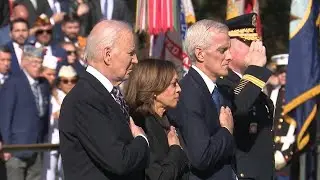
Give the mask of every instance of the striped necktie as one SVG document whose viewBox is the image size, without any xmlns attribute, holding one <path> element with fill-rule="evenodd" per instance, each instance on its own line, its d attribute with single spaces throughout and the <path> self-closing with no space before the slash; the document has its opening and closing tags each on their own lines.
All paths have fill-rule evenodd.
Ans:
<svg viewBox="0 0 320 180">
<path fill-rule="evenodd" d="M 39 83 L 37 81 L 33 83 L 31 87 L 35 100 L 39 116 L 42 117 L 44 114 L 44 112 L 41 101 L 42 101 L 41 94 L 39 87 Z"/>
<path fill-rule="evenodd" d="M 122 95 L 119 89 L 120 88 L 115 87 L 114 86 L 111 92 L 111 93 L 114 97 L 116 102 L 120 105 L 121 110 L 124 114 L 125 115 L 127 120 L 129 120 L 129 108 L 126 103 L 123 96 Z"/>
</svg>

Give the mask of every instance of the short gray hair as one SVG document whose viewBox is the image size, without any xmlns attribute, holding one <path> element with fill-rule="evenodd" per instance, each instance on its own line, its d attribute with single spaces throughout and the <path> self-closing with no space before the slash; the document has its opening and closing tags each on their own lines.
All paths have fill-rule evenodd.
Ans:
<svg viewBox="0 0 320 180">
<path fill-rule="evenodd" d="M 132 28 L 128 23 L 120 21 L 112 20 L 103 20 L 95 26 L 96 31 L 94 27 L 87 39 L 87 41 L 84 53 L 84 59 L 88 61 L 96 59 L 97 55 L 102 50 L 106 47 L 110 47 L 110 48 L 114 47 L 114 45 L 117 39 L 120 38 L 121 34 L 124 30 L 128 30 L 133 32 Z M 98 25 L 102 23 L 102 25 Z"/>
<path fill-rule="evenodd" d="M 216 32 L 228 32 L 228 28 L 225 24 L 212 20 L 205 19 L 197 22 L 190 27 L 188 28 L 185 39 L 185 48 L 189 57 L 191 60 L 193 64 L 197 61 L 195 54 L 195 49 L 198 47 L 205 49 L 209 47 L 211 45 L 212 41 L 211 35 L 209 30 L 211 29 Z"/>
</svg>

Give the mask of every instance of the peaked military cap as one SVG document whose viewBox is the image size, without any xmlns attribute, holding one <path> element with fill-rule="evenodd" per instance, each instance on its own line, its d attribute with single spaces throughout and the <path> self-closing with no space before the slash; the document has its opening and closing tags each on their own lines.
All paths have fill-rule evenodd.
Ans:
<svg viewBox="0 0 320 180">
<path fill-rule="evenodd" d="M 272 63 L 273 61 L 276 65 L 276 68 L 275 73 L 282 73 L 287 71 L 287 67 L 288 63 L 289 54 L 277 54 L 279 55 L 275 55 L 271 57 Z"/>
<path fill-rule="evenodd" d="M 227 25 L 229 29 L 229 33 L 230 38 L 237 38 L 242 41 L 250 41 L 261 40 L 257 32 L 257 14 L 255 13 L 249 13 L 251 14 L 246 14 L 232 18 L 226 21 L 226 25 Z"/>
<path fill-rule="evenodd" d="M 289 55 L 287 54 L 277 54 L 279 55 L 275 55 L 271 57 L 271 60 L 275 62 L 276 64 L 276 65 L 280 66 L 281 65 L 288 65 L 288 61 Z"/>
</svg>

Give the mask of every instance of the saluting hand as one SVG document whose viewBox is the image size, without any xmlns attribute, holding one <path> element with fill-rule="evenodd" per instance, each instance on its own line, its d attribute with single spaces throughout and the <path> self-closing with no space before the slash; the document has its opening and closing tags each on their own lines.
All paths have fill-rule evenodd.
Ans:
<svg viewBox="0 0 320 180">
<path fill-rule="evenodd" d="M 219 118 L 221 127 L 223 127 L 227 128 L 230 133 L 233 134 L 233 131 L 234 125 L 232 113 L 229 107 L 221 107 L 220 111 L 220 115 Z"/>
<path fill-rule="evenodd" d="M 250 46 L 249 51 L 245 58 L 245 62 L 247 66 L 252 65 L 258 66 L 261 67 L 265 66 L 267 60 L 266 55 L 266 50 L 261 41 L 253 41 Z"/>
</svg>

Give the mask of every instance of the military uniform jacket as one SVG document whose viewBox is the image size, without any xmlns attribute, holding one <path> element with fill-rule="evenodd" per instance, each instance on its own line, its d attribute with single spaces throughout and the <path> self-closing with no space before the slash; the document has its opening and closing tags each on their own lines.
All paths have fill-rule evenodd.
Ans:
<svg viewBox="0 0 320 180">
<path fill-rule="evenodd" d="M 231 98 L 234 121 L 234 135 L 237 147 L 236 154 L 236 172 L 239 179 L 244 178 L 264 180 L 272 180 L 274 172 L 273 149 L 273 134 L 272 130 L 273 120 L 273 102 L 261 91 L 270 76 L 271 72 L 265 68 L 254 66 L 249 66 L 241 79 L 237 74 L 230 70 L 228 76 L 220 79 L 217 82 L 218 86 L 221 90 L 221 93 L 225 96 Z"/>
<path fill-rule="evenodd" d="M 276 151 L 280 152 L 283 156 L 285 160 L 286 166 L 276 172 L 277 175 L 285 176 L 289 176 L 291 174 L 290 171 L 291 167 L 290 165 L 290 161 L 292 158 L 295 147 L 294 146 L 294 142 L 290 142 L 290 140 L 285 138 L 288 138 L 288 135 L 293 137 L 292 141 L 295 137 L 294 131 L 296 126 L 296 122 L 291 122 L 284 120 L 282 113 L 283 109 L 282 106 L 284 105 L 284 101 L 285 89 L 283 85 L 279 90 L 278 96 L 277 97 L 275 110 L 274 119 L 274 138 L 275 148 L 274 150 L 276 154 Z M 289 128 L 293 128 L 293 132 L 291 133 Z M 270 95 L 271 93 L 273 91 L 270 91 Z M 289 126 L 294 126 L 292 127 Z"/>
</svg>

